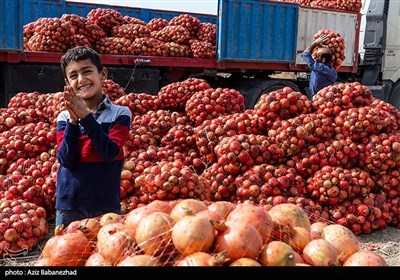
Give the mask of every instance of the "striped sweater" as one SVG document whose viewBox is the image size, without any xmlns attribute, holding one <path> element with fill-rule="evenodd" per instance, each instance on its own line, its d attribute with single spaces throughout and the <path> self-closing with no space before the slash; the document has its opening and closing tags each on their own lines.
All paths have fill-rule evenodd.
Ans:
<svg viewBox="0 0 400 280">
<path fill-rule="evenodd" d="M 57 118 L 57 159 L 60 165 L 57 174 L 56 197 L 56 209 L 67 210 L 96 211 L 106 211 L 120 208 L 120 188 L 121 172 L 124 158 L 123 147 L 128 137 L 132 116 L 129 107 L 114 105 L 105 94 L 104 107 L 99 115 L 90 114 L 75 125 L 70 123 L 68 110 L 61 112 Z"/>
</svg>

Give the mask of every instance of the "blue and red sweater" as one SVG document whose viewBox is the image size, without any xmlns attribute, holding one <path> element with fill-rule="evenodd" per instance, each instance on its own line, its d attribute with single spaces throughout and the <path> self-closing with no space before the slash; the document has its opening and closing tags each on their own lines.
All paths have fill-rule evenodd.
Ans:
<svg viewBox="0 0 400 280">
<path fill-rule="evenodd" d="M 56 197 L 56 209 L 65 210 L 98 211 L 111 211 L 120 208 L 120 189 L 121 173 L 124 157 L 123 147 L 128 137 L 132 117 L 129 108 L 125 106 L 119 106 L 111 102 L 107 95 L 105 95 L 103 108 L 97 119 L 95 114 L 90 114 L 75 125 L 70 123 L 68 110 L 61 112 L 57 119 L 57 159 L 60 165 L 57 174 Z"/>
</svg>

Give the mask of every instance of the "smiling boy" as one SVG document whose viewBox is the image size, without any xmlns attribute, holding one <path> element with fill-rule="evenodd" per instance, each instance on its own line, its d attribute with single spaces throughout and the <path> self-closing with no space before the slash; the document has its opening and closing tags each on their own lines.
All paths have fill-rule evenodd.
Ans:
<svg viewBox="0 0 400 280">
<path fill-rule="evenodd" d="M 120 204 L 120 187 L 121 173 L 124 156 L 123 147 L 128 137 L 132 116 L 128 107 L 115 105 L 111 102 L 107 95 L 102 93 L 102 86 L 107 76 L 107 70 L 102 64 L 99 54 L 91 48 L 79 46 L 67 51 L 61 58 L 61 67 L 63 71 L 66 85 L 64 90 L 65 110 L 60 113 L 57 118 L 57 158 L 59 165 L 57 176 L 56 195 L 56 226 L 62 225 L 67 226 L 73 221 L 94 217 L 110 212 L 121 213 Z"/>
</svg>

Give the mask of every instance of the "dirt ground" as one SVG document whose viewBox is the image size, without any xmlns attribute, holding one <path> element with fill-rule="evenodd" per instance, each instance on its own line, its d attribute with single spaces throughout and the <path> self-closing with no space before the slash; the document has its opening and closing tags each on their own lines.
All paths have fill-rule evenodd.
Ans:
<svg viewBox="0 0 400 280">
<path fill-rule="evenodd" d="M 400 266 L 400 229 L 393 227 L 388 227 L 381 230 L 375 231 L 370 234 L 357 236 L 360 240 L 362 249 L 374 251 L 384 257 L 389 267 L 390 266 Z M 0 266 L 32 266 L 34 262 L 38 259 L 48 239 L 53 235 L 54 229 L 54 223 L 50 222 L 49 225 L 49 232 L 46 238 L 37 244 L 35 249 L 22 255 L 7 257 L 0 259 Z"/>
<path fill-rule="evenodd" d="M 372 232 L 371 234 L 358 236 L 362 242 L 362 246 L 369 250 L 374 251 L 384 257 L 389 266 L 400 266 L 400 229 L 393 227 L 387 227 L 381 230 Z"/>
</svg>

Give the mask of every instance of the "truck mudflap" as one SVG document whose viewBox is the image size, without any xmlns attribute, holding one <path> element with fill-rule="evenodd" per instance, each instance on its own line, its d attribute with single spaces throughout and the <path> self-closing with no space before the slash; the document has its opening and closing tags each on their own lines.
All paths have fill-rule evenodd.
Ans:
<svg viewBox="0 0 400 280">
<path fill-rule="evenodd" d="M 388 83 L 383 83 L 385 86 L 385 92 L 387 96 L 391 96 L 389 98 L 389 103 L 396 107 L 396 108 L 400 110 L 400 81 L 395 82 L 397 83 L 392 84 L 391 80 L 390 82 L 390 86 L 388 86 Z"/>
</svg>

